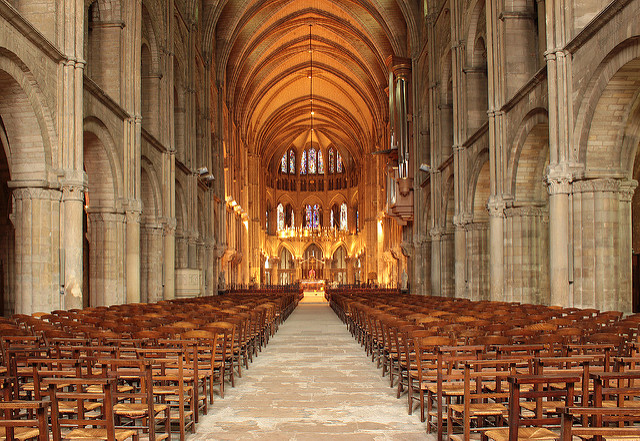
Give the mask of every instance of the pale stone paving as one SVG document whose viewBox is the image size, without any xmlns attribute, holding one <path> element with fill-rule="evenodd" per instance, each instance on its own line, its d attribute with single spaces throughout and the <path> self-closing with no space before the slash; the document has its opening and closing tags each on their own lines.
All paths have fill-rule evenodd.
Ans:
<svg viewBox="0 0 640 441">
<path fill-rule="evenodd" d="M 389 388 L 388 377 L 384 378 L 327 304 L 315 304 L 301 303 L 251 365 L 236 382 L 236 388 L 226 387 L 224 399 L 217 398 L 208 415 L 201 418 L 195 435 L 191 435 L 187 440 L 240 440 L 253 439 L 276 440 L 435 440 L 435 436 L 426 434 L 425 425 L 419 421 L 419 415 L 407 415 L 406 396 L 396 400 L 395 389 Z"/>
</svg>

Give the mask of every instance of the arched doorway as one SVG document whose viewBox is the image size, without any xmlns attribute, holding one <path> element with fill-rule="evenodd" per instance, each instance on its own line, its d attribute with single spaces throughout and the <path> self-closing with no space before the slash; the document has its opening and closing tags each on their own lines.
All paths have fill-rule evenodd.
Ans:
<svg viewBox="0 0 640 441">
<path fill-rule="evenodd" d="M 346 250 L 342 245 L 334 252 L 331 271 L 332 272 L 331 279 L 339 285 L 348 283 L 347 276 L 347 261 L 346 263 L 347 255 Z"/>
<path fill-rule="evenodd" d="M 294 282 L 295 274 L 295 263 L 292 255 L 287 248 L 282 248 L 280 255 L 280 259 L 278 265 L 278 285 L 288 285 Z"/>
</svg>

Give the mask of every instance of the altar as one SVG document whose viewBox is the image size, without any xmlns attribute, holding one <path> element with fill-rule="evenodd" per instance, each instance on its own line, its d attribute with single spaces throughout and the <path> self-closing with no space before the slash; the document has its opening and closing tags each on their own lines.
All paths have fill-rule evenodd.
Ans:
<svg viewBox="0 0 640 441">
<path fill-rule="evenodd" d="M 325 292 L 325 281 L 316 279 L 305 279 L 300 282 L 304 297 L 302 302 L 309 303 L 325 303 L 326 301 L 324 296 Z"/>
</svg>

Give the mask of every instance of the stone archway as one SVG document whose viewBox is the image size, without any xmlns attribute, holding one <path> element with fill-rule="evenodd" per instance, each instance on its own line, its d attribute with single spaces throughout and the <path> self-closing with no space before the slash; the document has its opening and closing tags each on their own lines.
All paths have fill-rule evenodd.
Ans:
<svg viewBox="0 0 640 441">
<path fill-rule="evenodd" d="M 633 305 L 632 285 L 634 252 L 633 232 L 635 223 L 640 219 L 639 213 L 635 213 L 633 201 L 638 176 L 638 146 L 640 138 L 640 45 L 636 40 L 621 44 L 605 59 L 590 82 L 578 115 L 575 134 L 577 139 L 578 157 L 584 165 L 584 177 L 572 183 L 573 221 L 573 277 L 574 281 L 573 302 L 575 306 L 631 312 Z"/>
<path fill-rule="evenodd" d="M 124 269 L 125 251 L 125 216 L 123 210 L 117 204 L 119 192 L 119 173 L 110 136 L 102 124 L 94 120 L 89 120 L 85 122 L 84 143 L 84 166 L 88 179 L 88 186 L 86 194 L 85 207 L 87 219 L 86 232 L 89 250 L 88 270 L 89 274 L 90 306 L 105 306 L 125 303 Z"/>
</svg>

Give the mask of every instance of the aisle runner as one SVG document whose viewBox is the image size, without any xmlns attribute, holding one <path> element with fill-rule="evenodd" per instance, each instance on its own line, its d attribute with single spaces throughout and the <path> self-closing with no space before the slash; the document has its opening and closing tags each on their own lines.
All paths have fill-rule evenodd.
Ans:
<svg viewBox="0 0 640 441">
<path fill-rule="evenodd" d="M 395 389 L 389 388 L 387 377 L 382 378 L 381 374 L 327 304 L 302 303 L 280 329 L 270 343 L 236 382 L 236 388 L 226 387 L 224 400 L 217 398 L 208 415 L 200 420 L 196 434 L 187 438 L 191 440 L 382 440 L 435 440 L 435 436 L 426 434 L 424 423 L 420 423 L 418 415 L 407 415 L 406 397 L 395 399 Z"/>
</svg>

